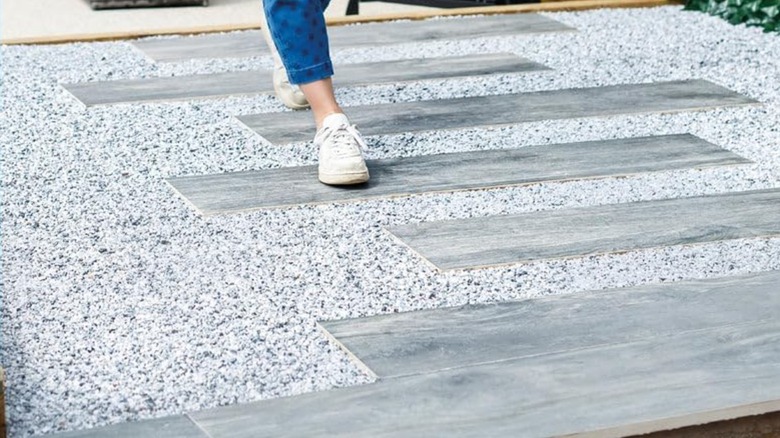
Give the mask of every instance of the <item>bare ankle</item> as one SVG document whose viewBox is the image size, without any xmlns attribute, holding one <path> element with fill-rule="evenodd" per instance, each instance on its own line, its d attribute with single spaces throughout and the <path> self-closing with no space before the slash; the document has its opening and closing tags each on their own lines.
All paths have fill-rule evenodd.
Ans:
<svg viewBox="0 0 780 438">
<path fill-rule="evenodd" d="M 320 129 L 325 118 L 333 114 L 343 114 L 343 110 L 339 107 L 335 107 L 325 111 L 315 111 L 314 116 L 317 129 Z"/>
</svg>

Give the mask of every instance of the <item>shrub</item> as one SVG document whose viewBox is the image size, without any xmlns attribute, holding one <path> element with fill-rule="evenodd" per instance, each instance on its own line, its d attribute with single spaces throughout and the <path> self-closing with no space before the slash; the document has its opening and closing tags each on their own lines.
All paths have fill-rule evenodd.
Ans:
<svg viewBox="0 0 780 438">
<path fill-rule="evenodd" d="M 705 12 L 722 17 L 733 24 L 739 24 L 744 23 L 751 26 L 762 26 L 766 32 L 775 31 L 780 32 L 780 0 L 687 0 L 685 10 L 696 10 Z"/>
</svg>

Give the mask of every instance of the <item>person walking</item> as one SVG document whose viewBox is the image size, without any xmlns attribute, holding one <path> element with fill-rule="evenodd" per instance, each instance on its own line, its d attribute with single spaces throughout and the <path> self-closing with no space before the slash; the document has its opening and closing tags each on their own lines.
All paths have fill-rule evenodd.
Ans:
<svg viewBox="0 0 780 438">
<path fill-rule="evenodd" d="M 274 60 L 273 83 L 276 96 L 288 107 L 295 110 L 311 108 L 317 128 L 313 143 L 319 150 L 318 178 L 322 183 L 332 185 L 346 185 L 366 183 L 370 178 L 362 153 L 367 145 L 356 127 L 352 125 L 335 99 L 331 77 L 334 73 L 330 55 L 324 12 L 330 0 L 263 0 L 263 35 Z"/>
</svg>

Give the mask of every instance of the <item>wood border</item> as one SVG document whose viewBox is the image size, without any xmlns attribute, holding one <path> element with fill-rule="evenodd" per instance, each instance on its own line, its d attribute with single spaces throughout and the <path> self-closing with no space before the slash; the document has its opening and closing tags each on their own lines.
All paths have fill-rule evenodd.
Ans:
<svg viewBox="0 0 780 438">
<path fill-rule="evenodd" d="M 734 430 L 744 428 L 745 424 L 755 424 L 766 423 L 767 428 L 777 426 L 776 413 L 780 411 L 780 399 L 751 404 L 738 406 L 676 417 L 633 424 L 583 433 L 577 433 L 565 436 L 565 438 L 613 438 L 624 437 L 667 438 L 704 438 L 719 432 L 730 432 L 725 436 L 736 437 L 746 436 Z"/>
<path fill-rule="evenodd" d="M 562 1 L 546 1 L 541 3 L 461 8 L 432 11 L 389 14 L 363 17 L 359 16 L 331 17 L 327 19 L 327 25 L 334 26 L 400 20 L 420 20 L 437 17 L 510 14 L 518 13 L 570 11 L 604 8 L 632 8 L 649 7 L 684 4 L 682 0 L 564 0 Z M 0 43 L 6 45 L 39 44 L 52 44 L 78 42 L 106 41 L 132 39 L 149 36 L 164 35 L 185 35 L 259 29 L 259 23 L 236 25 L 198 26 L 186 28 L 174 28 L 150 31 L 105 33 L 97 34 L 73 34 L 28 38 L 4 39 Z"/>
<path fill-rule="evenodd" d="M 770 438 L 780 436 L 780 411 L 776 411 L 760 415 L 743 417 L 699 425 L 685 427 L 668 431 L 656 432 L 638 437 L 633 438 L 697 438 L 728 437 Z"/>
<path fill-rule="evenodd" d="M 6 438 L 7 434 L 7 427 L 5 407 L 6 378 L 5 371 L 1 366 L 0 369 L 0 438 Z"/>
</svg>

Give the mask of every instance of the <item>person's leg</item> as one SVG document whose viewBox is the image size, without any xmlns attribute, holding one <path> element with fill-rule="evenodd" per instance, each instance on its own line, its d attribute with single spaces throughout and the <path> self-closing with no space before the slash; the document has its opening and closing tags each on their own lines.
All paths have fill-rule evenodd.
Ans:
<svg viewBox="0 0 780 438">
<path fill-rule="evenodd" d="M 329 115 L 337 113 L 344 113 L 335 98 L 332 84 L 332 80 L 330 78 L 299 85 L 311 106 L 315 122 L 318 129 L 322 126 L 323 120 Z"/>
<path fill-rule="evenodd" d="M 327 33 L 323 14 L 331 0 L 264 0 L 262 8 L 262 32 L 274 59 L 274 87 L 278 97 L 291 109 L 303 109 L 309 107 L 306 97 L 297 84 L 322 76 L 325 81 L 332 75 L 332 67 L 328 50 Z M 315 118 L 320 126 L 322 117 L 316 117 L 317 114 L 326 114 L 334 111 L 335 100 L 330 82 L 324 82 L 313 80 L 308 92 L 314 95 L 315 100 L 323 104 L 315 110 Z M 314 71 L 308 70 L 307 67 L 314 67 Z M 300 38 L 307 33 L 307 39 Z M 287 70 L 293 70 L 290 75 Z M 301 66 L 305 67 L 300 73 Z M 321 67 L 318 72 L 317 65 Z"/>
<path fill-rule="evenodd" d="M 289 108 L 300 109 L 311 105 L 317 127 L 321 126 L 323 119 L 329 114 L 342 112 L 335 99 L 331 79 L 333 68 L 330 58 L 324 12 L 331 0 L 264 0 L 263 4 L 266 34 L 266 38 L 273 54 L 275 63 L 283 65 L 283 69 L 276 69 L 275 76 L 286 73 L 290 86 L 281 82 L 283 78 L 275 77 L 275 88 L 280 98 Z M 296 96 L 292 85 L 297 85 L 305 96 Z"/>
<path fill-rule="evenodd" d="M 261 29 L 263 36 L 272 55 L 274 66 L 272 78 L 274 89 L 277 96 L 287 107 L 296 110 L 305 109 L 309 107 L 308 101 L 300 88 L 296 85 L 290 83 L 285 66 L 282 60 L 273 37 L 269 28 L 269 22 L 266 11 L 265 2 L 261 6 L 261 15 L 262 25 Z"/>
<path fill-rule="evenodd" d="M 358 184 L 368 181 L 369 173 L 362 155 L 365 144 L 360 134 L 343 113 L 335 99 L 331 78 L 333 72 L 324 17 L 324 9 L 328 0 L 263 0 L 269 30 L 287 73 L 290 83 L 299 85 L 310 105 L 318 128 L 313 142 L 319 149 L 319 180 L 327 184 Z"/>
<path fill-rule="evenodd" d="M 322 125 L 323 120 L 330 114 L 343 113 L 335 98 L 331 78 L 321 80 L 299 85 L 301 89 L 311 104 L 311 107 L 318 130 Z M 324 13 L 331 0 L 320 0 L 321 9 Z"/>
<path fill-rule="evenodd" d="M 289 80 L 292 84 L 302 84 L 329 78 L 333 75 L 333 69 L 329 53 L 328 40 L 321 0 L 264 0 L 264 10 L 268 23 L 268 28 L 281 60 L 287 72 Z"/>
</svg>

